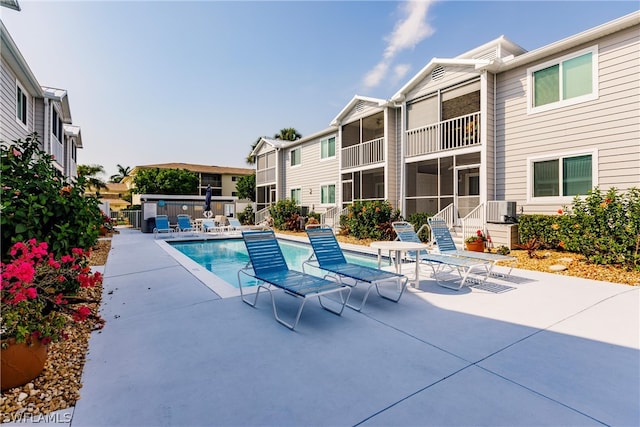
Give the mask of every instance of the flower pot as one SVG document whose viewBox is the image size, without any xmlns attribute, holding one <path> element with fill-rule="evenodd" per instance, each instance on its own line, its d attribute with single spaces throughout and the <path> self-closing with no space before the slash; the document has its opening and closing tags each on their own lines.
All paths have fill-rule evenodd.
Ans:
<svg viewBox="0 0 640 427">
<path fill-rule="evenodd" d="M 472 251 L 480 252 L 484 252 L 485 246 L 485 242 L 482 240 L 477 240 L 473 242 L 465 242 L 466 248 L 467 250 Z"/>
<path fill-rule="evenodd" d="M 4 391 L 8 389 L 26 384 L 35 378 L 43 371 L 47 357 L 47 346 L 40 343 L 40 340 L 32 340 L 32 344 L 22 343 L 15 343 L 15 338 L 10 338 L 2 342 L 7 344 L 7 347 L 0 350 L 1 390 Z"/>
</svg>

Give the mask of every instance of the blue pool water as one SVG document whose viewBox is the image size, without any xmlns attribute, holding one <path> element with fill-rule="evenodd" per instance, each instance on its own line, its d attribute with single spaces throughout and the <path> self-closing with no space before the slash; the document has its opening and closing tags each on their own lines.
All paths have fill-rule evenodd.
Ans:
<svg viewBox="0 0 640 427">
<path fill-rule="evenodd" d="M 249 259 L 243 239 L 228 239 L 224 240 L 190 241 L 184 242 L 170 242 L 171 246 L 231 285 L 237 288 L 238 284 L 237 272 L 246 266 Z M 308 259 L 313 252 L 309 245 L 287 241 L 279 240 L 280 247 L 290 269 L 302 271 L 302 263 Z M 377 267 L 377 257 L 363 254 L 358 254 L 345 251 L 347 261 L 371 267 Z M 250 286 L 256 284 L 243 279 L 243 286 Z"/>
</svg>

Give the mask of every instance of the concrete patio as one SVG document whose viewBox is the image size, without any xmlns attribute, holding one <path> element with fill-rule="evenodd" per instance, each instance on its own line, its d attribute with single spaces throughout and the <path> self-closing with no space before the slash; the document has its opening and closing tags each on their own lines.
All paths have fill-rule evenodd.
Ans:
<svg viewBox="0 0 640 427">
<path fill-rule="evenodd" d="M 493 283 L 514 287 L 507 292 L 494 293 L 478 288 L 465 288 L 458 292 L 442 288 L 424 274 L 419 289 L 410 288 L 397 305 L 372 295 L 362 313 L 347 309 L 340 318 L 321 309 L 315 301 L 307 304 L 296 332 L 289 331 L 274 320 L 268 295 L 262 295 L 255 309 L 241 302 L 240 297 L 220 298 L 153 241 L 153 235 L 125 228 L 114 237 L 105 272 L 102 313 L 107 325 L 91 337 L 80 400 L 73 409 L 71 426 L 365 426 L 595 425 L 640 426 L 640 288 L 516 269 L 510 281 L 491 279 Z"/>
</svg>

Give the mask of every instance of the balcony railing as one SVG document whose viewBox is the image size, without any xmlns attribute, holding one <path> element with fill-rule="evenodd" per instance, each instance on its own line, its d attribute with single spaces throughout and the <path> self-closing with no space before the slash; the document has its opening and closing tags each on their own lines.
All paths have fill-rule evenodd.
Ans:
<svg viewBox="0 0 640 427">
<path fill-rule="evenodd" d="M 64 149 L 63 144 L 52 138 L 51 141 L 51 155 L 53 155 L 55 160 L 60 166 L 64 166 Z"/>
<path fill-rule="evenodd" d="M 342 153 L 341 162 L 342 168 L 351 168 L 365 166 L 382 162 L 385 160 L 384 155 L 384 138 L 379 138 L 348 147 L 342 149 Z"/>
<path fill-rule="evenodd" d="M 480 122 L 481 114 L 478 112 L 471 114 L 458 117 L 426 126 L 409 130 L 405 132 L 406 137 L 405 156 L 410 157 L 454 149 L 478 145 L 481 145 L 480 134 Z"/>
<path fill-rule="evenodd" d="M 276 178 L 276 170 L 274 166 L 273 168 L 269 168 L 261 170 L 257 170 L 256 173 L 256 184 L 261 184 L 275 182 Z"/>
</svg>

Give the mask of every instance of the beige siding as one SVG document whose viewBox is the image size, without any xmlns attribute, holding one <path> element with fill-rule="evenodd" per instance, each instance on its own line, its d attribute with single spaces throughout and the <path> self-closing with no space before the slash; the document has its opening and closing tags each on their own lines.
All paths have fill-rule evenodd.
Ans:
<svg viewBox="0 0 640 427">
<path fill-rule="evenodd" d="M 377 113 L 383 109 L 375 103 L 367 101 L 363 101 L 359 103 L 348 112 L 341 120 L 342 124 L 346 124 L 361 118 Z"/>
<path fill-rule="evenodd" d="M 33 106 L 34 98 L 24 90 L 27 97 L 27 124 L 26 129 L 19 123 L 16 117 L 16 77 L 3 58 L 2 60 L 0 70 L 0 140 L 8 142 L 19 139 L 23 139 L 29 134 L 33 132 L 34 126 L 34 111 Z"/>
<path fill-rule="evenodd" d="M 462 67 L 444 66 L 445 72 L 442 78 L 435 81 L 433 81 L 430 74 L 421 82 L 407 94 L 406 99 L 409 101 L 435 92 L 465 81 L 480 74 L 478 72 L 474 71 L 472 67 Z"/>
<path fill-rule="evenodd" d="M 640 62 L 637 55 L 640 50 L 640 31 L 635 27 L 606 37 L 598 41 L 598 72 L 599 78 L 598 99 L 540 113 L 527 114 L 527 68 L 594 45 L 590 43 L 545 59 L 498 75 L 497 108 L 497 128 L 496 141 L 499 154 L 496 159 L 497 181 L 497 195 L 504 195 L 505 200 L 515 200 L 525 213 L 554 213 L 561 203 L 537 204 L 527 201 L 527 159 L 536 156 L 594 149 L 597 153 L 597 185 L 604 190 L 613 186 L 621 190 L 640 185 Z"/>
<path fill-rule="evenodd" d="M 290 198 L 292 189 L 297 188 L 301 189 L 302 206 L 307 206 L 312 211 L 323 213 L 329 206 L 320 204 L 320 186 L 328 184 L 336 184 L 336 205 L 340 199 L 339 164 L 337 153 L 340 148 L 336 131 L 318 137 L 285 150 L 286 154 L 283 157 L 286 180 L 285 197 Z M 321 153 L 321 140 L 332 136 L 336 137 L 336 157 L 328 159 L 320 159 Z M 301 164 L 292 167 L 290 163 L 290 152 L 297 147 L 301 147 Z"/>
</svg>

